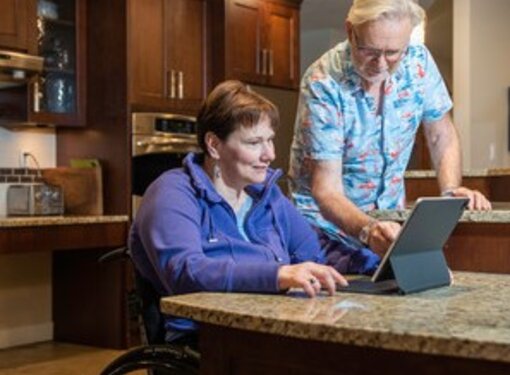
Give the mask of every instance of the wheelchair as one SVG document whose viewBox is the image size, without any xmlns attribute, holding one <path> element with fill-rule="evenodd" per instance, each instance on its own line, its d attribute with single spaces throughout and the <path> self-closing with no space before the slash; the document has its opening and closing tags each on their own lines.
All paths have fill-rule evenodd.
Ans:
<svg viewBox="0 0 510 375">
<path fill-rule="evenodd" d="M 161 297 L 152 286 L 149 281 L 142 277 L 135 269 L 135 292 L 130 304 L 139 317 L 143 345 L 132 349 L 118 357 L 103 369 L 100 375 L 122 375 L 141 370 L 147 370 L 149 375 L 190 375 L 199 373 L 200 354 L 194 349 L 188 345 L 173 344 L 165 342 L 165 335 L 164 318 L 159 309 L 159 301 Z M 122 260 L 131 261 L 129 249 L 126 247 L 113 250 L 105 254 L 99 259 L 99 263 Z"/>
</svg>

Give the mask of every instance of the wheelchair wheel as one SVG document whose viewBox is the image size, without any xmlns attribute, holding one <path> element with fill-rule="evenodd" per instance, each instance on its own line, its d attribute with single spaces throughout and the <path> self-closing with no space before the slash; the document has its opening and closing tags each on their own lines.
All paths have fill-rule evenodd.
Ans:
<svg viewBox="0 0 510 375">
<path fill-rule="evenodd" d="M 199 355 L 195 352 L 187 347 L 177 347 L 169 345 L 151 345 L 137 348 L 131 350 L 117 358 L 102 371 L 100 375 L 121 375 L 130 373 L 141 370 L 148 370 L 149 375 L 188 375 L 199 374 Z"/>
</svg>

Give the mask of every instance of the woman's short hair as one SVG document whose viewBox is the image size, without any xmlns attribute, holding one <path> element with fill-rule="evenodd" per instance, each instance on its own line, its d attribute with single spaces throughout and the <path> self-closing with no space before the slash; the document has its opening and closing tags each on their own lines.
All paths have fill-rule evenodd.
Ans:
<svg viewBox="0 0 510 375">
<path fill-rule="evenodd" d="M 374 21 L 382 19 L 399 19 L 407 17 L 410 19 L 413 28 L 425 20 L 425 12 L 421 6 L 414 0 L 354 0 L 353 4 L 350 9 L 348 14 L 347 19 L 352 25 L 356 26 L 370 21 Z"/>
<path fill-rule="evenodd" d="M 230 134 L 242 126 L 246 126 L 250 127 L 257 124 L 260 120 L 262 116 L 267 116 L 270 122 L 271 126 L 275 131 L 279 124 L 279 115 L 278 110 L 274 104 L 264 97 L 256 93 L 247 85 L 239 81 L 233 80 L 223 82 L 216 86 L 208 96 L 202 105 L 197 118 L 197 138 L 199 145 L 206 154 L 207 150 L 205 143 L 205 136 L 207 132 L 211 132 L 224 142 Z"/>
</svg>

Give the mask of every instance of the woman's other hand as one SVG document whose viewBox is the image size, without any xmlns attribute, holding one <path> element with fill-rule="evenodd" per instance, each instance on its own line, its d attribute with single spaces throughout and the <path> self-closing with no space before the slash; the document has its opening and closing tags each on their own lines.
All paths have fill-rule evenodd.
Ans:
<svg viewBox="0 0 510 375">
<path fill-rule="evenodd" d="M 292 287 L 303 288 L 309 297 L 313 297 L 317 295 L 321 289 L 326 289 L 330 295 L 334 294 L 336 290 L 336 283 L 344 286 L 348 285 L 346 279 L 337 271 L 333 267 L 319 264 L 312 262 L 305 262 L 300 264 L 290 265 L 286 265 L 279 268 L 278 275 L 278 284 L 281 291 Z"/>
</svg>

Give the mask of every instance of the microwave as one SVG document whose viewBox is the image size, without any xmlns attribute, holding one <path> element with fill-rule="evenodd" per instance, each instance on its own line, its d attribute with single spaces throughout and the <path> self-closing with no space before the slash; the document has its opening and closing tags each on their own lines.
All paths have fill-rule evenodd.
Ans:
<svg viewBox="0 0 510 375">
<path fill-rule="evenodd" d="M 30 184 L 18 184 L 10 185 L 7 190 L 7 216 L 33 216 L 60 215 L 64 214 L 64 196 L 61 187 L 40 183 L 32 183 Z"/>
</svg>

